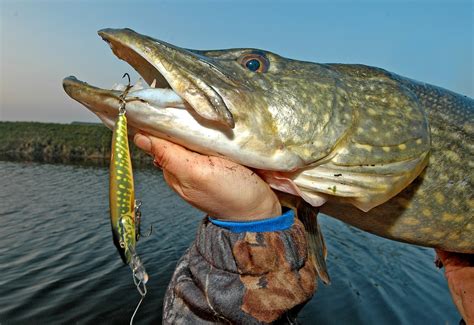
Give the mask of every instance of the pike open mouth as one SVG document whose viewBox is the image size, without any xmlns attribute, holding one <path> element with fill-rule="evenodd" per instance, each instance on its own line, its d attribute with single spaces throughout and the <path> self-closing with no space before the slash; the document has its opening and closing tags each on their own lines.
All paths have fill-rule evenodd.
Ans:
<svg viewBox="0 0 474 325">
<path fill-rule="evenodd" d="M 295 166 L 301 166 L 301 159 L 282 145 L 279 136 L 274 136 L 277 130 L 266 103 L 255 91 L 254 82 L 248 76 L 258 76 L 248 72 L 239 60 L 244 55 L 253 51 L 242 49 L 199 51 L 181 48 L 135 32 L 129 29 L 104 29 L 98 33 L 109 45 L 116 56 L 131 65 L 144 81 L 138 82 L 125 94 L 128 134 L 132 136 L 137 133 L 141 133 L 171 141 L 188 149 L 206 155 L 223 157 L 249 167 L 268 170 L 296 170 Z M 108 128 L 113 129 L 120 109 L 123 105 L 125 84 L 118 84 L 110 89 L 102 89 L 88 84 L 73 77 L 63 79 L 63 88 L 69 96 L 86 107 L 98 117 Z M 119 80 L 126 84 L 128 80 Z M 259 100 L 254 106 L 254 99 Z M 116 75 L 121 76 L 123 72 Z"/>
<path fill-rule="evenodd" d="M 195 113 L 202 118 L 233 129 L 235 125 L 233 117 L 223 99 L 215 88 L 204 82 L 199 76 L 199 71 L 207 64 L 202 57 L 190 50 L 183 49 L 151 38 L 137 33 L 129 29 L 105 29 L 98 32 L 101 37 L 107 42 L 116 56 L 130 64 L 140 75 L 144 82 L 139 80 L 127 93 L 126 102 L 138 100 L 156 109 L 165 108 L 171 108 L 187 109 L 191 114 Z M 116 84 L 109 90 L 97 88 L 80 81 L 74 77 L 64 78 L 63 84 L 65 91 L 72 97 L 86 106 L 104 120 L 99 114 L 106 115 L 106 118 L 113 118 L 117 111 L 111 107 L 118 106 L 119 98 L 127 87 L 123 84 Z M 112 105 L 114 97 L 117 103 Z"/>
</svg>

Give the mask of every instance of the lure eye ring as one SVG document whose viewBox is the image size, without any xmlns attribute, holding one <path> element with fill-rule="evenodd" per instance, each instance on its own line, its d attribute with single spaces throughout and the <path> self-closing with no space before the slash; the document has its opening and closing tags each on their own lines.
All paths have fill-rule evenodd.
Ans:
<svg viewBox="0 0 474 325">
<path fill-rule="evenodd" d="M 264 54 L 260 53 L 249 53 L 251 54 L 246 54 L 241 57 L 240 62 L 241 65 L 248 70 L 258 73 L 264 73 L 268 71 L 269 65 L 269 61 Z"/>
</svg>

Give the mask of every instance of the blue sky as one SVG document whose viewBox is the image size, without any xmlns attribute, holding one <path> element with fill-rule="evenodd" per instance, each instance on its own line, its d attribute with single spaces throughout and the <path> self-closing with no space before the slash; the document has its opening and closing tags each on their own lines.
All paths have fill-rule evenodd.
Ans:
<svg viewBox="0 0 474 325">
<path fill-rule="evenodd" d="M 236 47 L 255 47 L 269 50 L 290 58 L 319 62 L 360 63 L 381 67 L 405 76 L 441 86 L 474 98 L 474 52 L 473 1 L 438 1 L 419 0 L 415 1 L 244 1 L 10 1 L 0 0 L 0 120 L 48 121 L 57 122 L 84 121 L 99 121 L 94 115 L 65 95 L 60 82 L 64 76 L 73 75 L 94 85 L 109 87 L 120 79 L 124 72 L 135 72 L 127 64 L 117 59 L 96 33 L 99 29 L 109 27 L 129 27 L 139 32 L 188 48 L 209 49 Z"/>
</svg>

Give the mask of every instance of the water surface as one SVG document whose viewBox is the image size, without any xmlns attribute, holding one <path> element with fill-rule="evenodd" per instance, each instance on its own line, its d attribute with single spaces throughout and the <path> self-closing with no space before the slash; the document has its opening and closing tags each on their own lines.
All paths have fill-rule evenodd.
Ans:
<svg viewBox="0 0 474 325">
<path fill-rule="evenodd" d="M 123 265 L 112 242 L 108 213 L 108 170 L 104 168 L 45 164 L 0 162 L 0 324 L 127 324 L 139 299 L 128 267 Z M 299 321 L 303 324 L 457 324 L 460 318 L 452 302 L 442 272 L 435 268 L 433 250 L 387 240 L 365 233 L 331 218 L 322 217 L 321 222 L 328 248 L 328 266 L 333 283 L 329 286 L 320 285 L 315 296 L 300 313 Z M 143 225 L 154 223 L 154 235 L 139 242 L 138 250 L 150 276 L 147 295 L 136 317 L 136 324 L 160 323 L 163 297 L 177 261 L 193 240 L 197 226 L 203 214 L 185 203 L 167 187 L 159 171 L 153 169 L 135 170 L 137 198 L 143 201 Z"/>
</svg>

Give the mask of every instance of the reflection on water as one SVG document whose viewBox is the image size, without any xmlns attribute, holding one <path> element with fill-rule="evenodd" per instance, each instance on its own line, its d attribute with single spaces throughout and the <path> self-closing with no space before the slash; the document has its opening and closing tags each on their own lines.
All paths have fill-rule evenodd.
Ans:
<svg viewBox="0 0 474 325">
<path fill-rule="evenodd" d="M 100 323 L 127 324 L 139 299 L 128 267 L 123 265 L 112 242 L 108 214 L 108 171 L 104 168 L 24 163 L 0 162 L 0 324 L 63 323 L 95 324 Z M 419 324 L 457 324 L 459 317 L 453 305 L 441 271 L 436 270 L 433 264 L 434 254 L 432 250 L 386 240 L 363 232 L 330 218 L 320 218 L 329 250 L 328 263 L 332 283 L 329 287 L 320 284 L 317 294 L 300 313 L 300 322 L 304 324 Z M 160 323 L 164 293 L 176 263 L 193 239 L 196 228 L 203 214 L 183 202 L 165 185 L 160 172 L 146 169 L 135 171 L 137 198 L 143 201 L 143 230 L 151 222 L 154 226 L 154 234 L 139 241 L 138 251 L 149 273 L 148 293 L 135 319 L 136 324 Z"/>
</svg>

